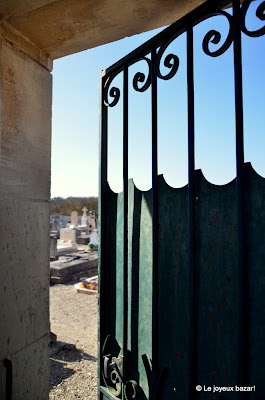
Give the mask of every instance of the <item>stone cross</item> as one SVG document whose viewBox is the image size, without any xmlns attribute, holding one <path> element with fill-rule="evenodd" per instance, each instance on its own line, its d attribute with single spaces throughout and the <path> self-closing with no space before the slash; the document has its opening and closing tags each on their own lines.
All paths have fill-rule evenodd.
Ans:
<svg viewBox="0 0 265 400">
<path fill-rule="evenodd" d="M 87 214 L 86 213 L 88 209 L 85 207 L 81 210 L 83 211 L 83 215 L 81 221 L 81 225 L 83 226 L 87 226 L 88 222 Z"/>
<path fill-rule="evenodd" d="M 58 221 L 57 221 L 59 218 L 60 217 L 56 214 L 55 213 L 52 217 L 52 231 L 58 231 Z"/>
</svg>

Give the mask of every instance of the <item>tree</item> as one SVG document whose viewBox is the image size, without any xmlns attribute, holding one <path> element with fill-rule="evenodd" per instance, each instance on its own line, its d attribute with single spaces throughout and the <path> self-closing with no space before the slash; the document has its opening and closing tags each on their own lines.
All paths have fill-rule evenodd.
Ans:
<svg viewBox="0 0 265 400">
<path fill-rule="evenodd" d="M 89 210 L 87 211 L 97 212 L 98 210 L 98 198 L 96 197 L 69 197 L 65 199 L 61 197 L 56 197 L 50 200 L 50 214 L 54 214 L 55 213 L 65 215 L 71 215 L 72 210 L 73 211 L 77 211 L 79 215 L 83 214 L 82 208 L 83 210 L 84 206 Z"/>
</svg>

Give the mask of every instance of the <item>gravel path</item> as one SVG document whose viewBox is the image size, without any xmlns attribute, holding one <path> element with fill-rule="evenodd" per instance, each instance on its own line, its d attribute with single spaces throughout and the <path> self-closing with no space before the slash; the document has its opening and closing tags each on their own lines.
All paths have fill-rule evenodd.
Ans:
<svg viewBox="0 0 265 400">
<path fill-rule="evenodd" d="M 49 400 L 55 400 L 59 399 L 70 400 L 78 399 L 87 400 L 96 400 L 97 396 L 97 320 L 98 316 L 97 303 L 98 297 L 84 294 L 78 294 L 73 286 L 74 282 L 66 284 L 55 285 L 50 287 L 50 315 L 51 331 L 57 335 L 57 340 L 77 345 L 75 351 L 64 350 L 55 355 L 51 356 L 50 363 L 51 370 L 50 375 L 50 393 Z"/>
</svg>

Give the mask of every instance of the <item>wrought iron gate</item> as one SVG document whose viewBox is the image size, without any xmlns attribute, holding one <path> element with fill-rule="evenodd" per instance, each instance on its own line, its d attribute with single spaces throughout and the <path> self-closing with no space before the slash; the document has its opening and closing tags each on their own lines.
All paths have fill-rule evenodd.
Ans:
<svg viewBox="0 0 265 400">
<path fill-rule="evenodd" d="M 253 32 L 247 29 L 245 20 L 251 0 L 245 0 L 240 7 L 240 1 L 215 0 L 207 2 L 166 29 L 102 73 L 101 78 L 101 114 L 99 229 L 100 238 L 99 261 L 100 320 L 99 337 L 99 399 L 215 399 L 265 398 L 264 373 L 265 344 L 264 337 L 265 281 L 264 276 L 265 252 L 265 181 L 244 161 L 241 44 L 241 32 L 253 38 L 264 35 L 265 27 Z M 229 33 L 222 46 L 220 33 L 212 29 L 205 37 L 202 45 L 205 53 L 211 57 L 218 57 L 232 45 L 234 60 L 237 178 L 226 186 L 211 185 L 194 166 L 194 115 L 193 26 L 214 15 L 223 15 L 229 21 Z M 185 31 L 187 35 L 188 140 L 188 186 L 173 190 L 157 173 L 157 79 L 169 80 L 178 72 L 179 60 L 175 54 L 168 54 L 163 62 L 169 74 L 162 74 L 160 64 L 170 43 Z M 146 60 L 149 70 L 148 77 L 139 71 L 132 80 L 135 91 L 143 92 L 151 86 L 152 128 L 152 189 L 148 192 L 140 192 L 128 178 L 128 68 L 140 60 Z M 118 73 L 123 75 L 123 192 L 118 194 L 112 192 L 108 184 L 107 174 L 108 107 L 113 107 L 120 101 L 120 89 L 111 85 Z M 257 7 L 256 15 L 261 21 L 265 20 L 265 1 Z M 213 393 L 213 385 L 234 388 L 229 391 Z M 247 393 L 236 390 L 239 386 L 252 388 Z M 232 15 L 223 9 L 229 5 L 233 7 Z M 209 46 L 210 41 L 219 49 L 212 51 Z"/>
</svg>

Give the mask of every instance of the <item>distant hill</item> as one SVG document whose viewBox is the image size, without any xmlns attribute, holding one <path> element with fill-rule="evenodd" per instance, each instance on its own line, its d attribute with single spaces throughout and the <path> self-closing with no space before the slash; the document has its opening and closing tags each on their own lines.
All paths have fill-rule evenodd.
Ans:
<svg viewBox="0 0 265 400">
<path fill-rule="evenodd" d="M 69 197 L 65 199 L 61 197 L 55 197 L 50 200 L 50 214 L 54 214 L 55 213 L 70 216 L 72 211 L 77 211 L 79 215 L 83 214 L 82 210 L 84 206 L 88 209 L 88 213 L 90 211 L 97 212 L 98 210 L 98 198 L 96 197 Z"/>
</svg>

